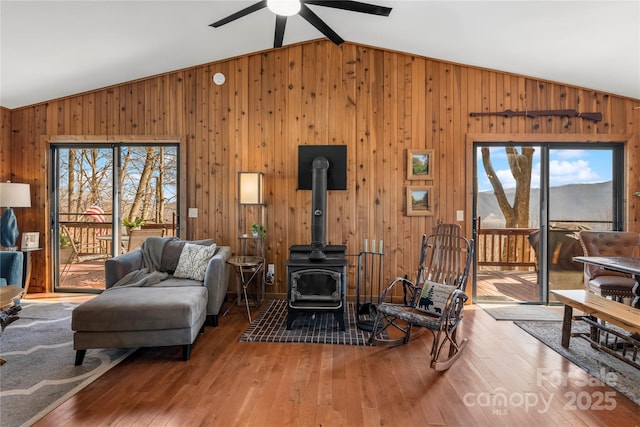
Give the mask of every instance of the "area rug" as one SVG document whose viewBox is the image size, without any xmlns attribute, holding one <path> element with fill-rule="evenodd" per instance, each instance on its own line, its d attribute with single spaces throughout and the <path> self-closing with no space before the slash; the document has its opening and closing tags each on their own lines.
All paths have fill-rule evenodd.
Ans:
<svg viewBox="0 0 640 427">
<path fill-rule="evenodd" d="M 515 322 L 515 324 L 576 365 L 583 369 L 593 377 L 607 384 L 640 406 L 640 370 L 629 365 L 604 352 L 592 348 L 586 340 L 576 337 L 571 337 L 569 348 L 565 349 L 561 345 L 562 322 Z M 582 322 L 573 322 L 573 332 L 587 332 L 590 328 Z"/>
<path fill-rule="evenodd" d="M 479 304 L 480 307 L 495 319 L 501 321 L 555 321 L 562 320 L 562 314 L 561 310 L 555 310 L 549 307 L 540 305 L 522 304 Z"/>
<path fill-rule="evenodd" d="M 21 318 L 7 326 L 0 337 L 0 354 L 7 362 L 0 366 L 0 423 L 1 427 L 29 426 L 106 372 L 132 353 L 134 349 L 110 349 L 88 350 L 82 366 L 74 366 L 75 354 L 72 344 L 71 312 L 79 303 L 28 302 L 23 300 L 23 309 L 17 314 Z"/>
<path fill-rule="evenodd" d="M 268 342 L 291 343 L 311 343 L 357 345 L 361 346 L 368 345 L 369 333 L 360 329 L 356 325 L 355 308 L 353 302 L 347 302 L 347 308 L 345 314 L 345 331 L 340 331 L 337 322 L 334 317 L 333 313 L 299 313 L 290 330 L 286 330 L 287 301 L 282 299 L 266 300 L 258 316 L 240 338 L 240 342 Z"/>
</svg>

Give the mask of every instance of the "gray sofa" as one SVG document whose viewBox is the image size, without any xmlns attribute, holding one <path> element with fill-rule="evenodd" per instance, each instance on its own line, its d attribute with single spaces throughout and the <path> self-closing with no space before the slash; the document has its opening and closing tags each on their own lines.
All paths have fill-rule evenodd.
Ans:
<svg viewBox="0 0 640 427">
<path fill-rule="evenodd" d="M 204 285 L 208 291 L 208 298 L 206 312 L 210 325 L 217 326 L 219 313 L 226 296 L 232 269 L 226 262 L 231 255 L 231 248 L 227 246 L 218 246 L 216 253 L 210 261 L 205 274 L 204 283 L 189 279 L 175 278 L 170 276 L 153 287 L 167 287 L 200 286 Z M 110 259 L 105 262 L 105 288 L 110 288 L 127 274 L 142 267 L 143 259 L 141 248 Z M 163 257 L 171 256 L 175 262 L 162 261 L 162 265 L 167 265 L 169 271 L 175 270 L 174 266 L 180 254 L 168 254 L 164 251 Z M 205 243 L 208 241 L 204 240 L 196 243 Z M 172 238 L 165 238 L 162 240 L 169 240 Z"/>
<path fill-rule="evenodd" d="M 212 326 L 217 326 L 219 314 L 226 296 L 232 268 L 226 262 L 232 252 L 228 246 L 218 246 L 214 256 L 207 262 L 203 281 L 176 277 L 172 274 L 176 268 L 184 242 L 173 238 L 152 238 L 164 245 L 161 258 L 152 269 L 160 272 L 160 281 L 142 285 L 121 285 L 124 279 L 145 268 L 145 260 L 149 263 L 144 247 L 108 260 L 105 264 L 106 291 L 75 308 L 72 314 L 72 329 L 74 333 L 74 348 L 76 352 L 76 365 L 81 365 L 88 348 L 123 348 L 183 345 L 183 360 L 189 360 L 192 345 L 199 332 L 204 332 L 204 325 L 207 318 Z M 207 241 L 196 242 L 206 246 Z"/>
</svg>

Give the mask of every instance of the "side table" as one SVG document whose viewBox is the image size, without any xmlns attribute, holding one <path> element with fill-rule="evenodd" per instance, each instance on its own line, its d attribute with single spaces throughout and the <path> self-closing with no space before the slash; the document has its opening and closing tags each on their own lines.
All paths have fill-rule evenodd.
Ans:
<svg viewBox="0 0 640 427">
<path fill-rule="evenodd" d="M 242 306 L 242 300 L 243 296 L 246 308 L 249 321 L 252 322 L 249 306 L 249 301 L 247 289 L 251 282 L 256 278 L 261 279 L 259 273 L 263 270 L 264 264 L 264 258 L 255 256 L 232 256 L 226 262 L 235 267 L 237 274 L 237 304 Z M 255 302 L 251 305 L 259 306 L 262 302 L 264 292 L 262 280 L 256 284 Z"/>
</svg>

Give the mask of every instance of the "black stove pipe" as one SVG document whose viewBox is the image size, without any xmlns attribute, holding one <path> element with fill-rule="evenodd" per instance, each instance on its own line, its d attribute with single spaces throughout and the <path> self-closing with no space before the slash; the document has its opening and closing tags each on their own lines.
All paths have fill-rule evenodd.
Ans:
<svg viewBox="0 0 640 427">
<path fill-rule="evenodd" d="M 309 261 L 322 261 L 326 259 L 326 255 L 324 251 L 326 244 L 326 218 L 327 180 L 327 173 L 329 166 L 329 162 L 325 157 L 319 156 L 313 159 L 312 168 L 312 201 L 311 250 L 309 257 Z"/>
</svg>

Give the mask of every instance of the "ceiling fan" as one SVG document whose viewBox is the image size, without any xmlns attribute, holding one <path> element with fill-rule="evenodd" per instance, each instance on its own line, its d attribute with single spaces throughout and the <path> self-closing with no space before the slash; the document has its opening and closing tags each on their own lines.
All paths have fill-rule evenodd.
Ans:
<svg viewBox="0 0 640 427">
<path fill-rule="evenodd" d="M 391 8 L 355 1 L 311 0 L 262 0 L 209 25 L 216 28 L 245 16 L 249 14 L 267 7 L 276 15 L 276 22 L 274 44 L 274 48 L 282 47 L 283 40 L 287 17 L 297 14 L 301 16 L 338 46 L 345 41 L 310 9 L 307 5 L 314 5 L 370 14 L 384 16 L 390 16 Z"/>
</svg>

